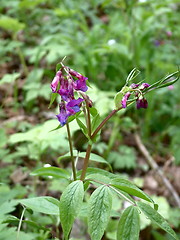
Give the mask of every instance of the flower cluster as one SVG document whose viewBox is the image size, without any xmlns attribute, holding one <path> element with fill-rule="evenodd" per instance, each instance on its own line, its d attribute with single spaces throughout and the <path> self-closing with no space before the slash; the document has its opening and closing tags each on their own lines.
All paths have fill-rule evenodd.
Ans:
<svg viewBox="0 0 180 240">
<path fill-rule="evenodd" d="M 124 95 L 121 102 L 122 106 L 122 108 L 126 108 L 127 106 L 127 102 L 129 98 L 132 94 L 134 94 L 136 99 L 136 105 L 137 109 L 143 108 L 147 108 L 148 107 L 148 103 L 146 99 L 143 94 L 143 90 L 149 87 L 150 85 L 148 83 L 136 84 L 132 83 L 134 84 L 132 84 L 127 88 L 126 86 L 126 91 L 125 95 L 122 89 L 122 92 Z"/>
<path fill-rule="evenodd" d="M 62 127 L 66 124 L 68 117 L 73 115 L 80 111 L 80 106 L 82 102 L 85 99 L 81 98 L 75 99 L 74 95 L 75 91 L 79 91 L 86 92 L 88 88 L 86 84 L 86 80 L 89 79 L 79 73 L 67 67 L 63 66 L 56 74 L 51 84 L 51 88 L 53 93 L 58 93 L 61 97 L 60 110 L 60 114 L 56 115 Z M 64 69 L 65 75 L 63 72 Z"/>
</svg>

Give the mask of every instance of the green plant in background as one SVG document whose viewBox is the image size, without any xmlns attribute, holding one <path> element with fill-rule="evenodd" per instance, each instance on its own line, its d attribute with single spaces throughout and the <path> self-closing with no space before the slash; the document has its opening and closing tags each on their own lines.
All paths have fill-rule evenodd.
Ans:
<svg viewBox="0 0 180 240">
<path fill-rule="evenodd" d="M 122 109 L 136 101 L 136 108 L 147 108 L 148 104 L 144 94 L 155 89 L 164 87 L 174 84 L 178 79 L 178 71 L 151 85 L 144 83 L 130 83 L 136 76 L 136 69 L 132 70 L 127 78 L 125 86 L 116 95 L 114 99 L 115 108 L 105 119 L 101 121 L 98 112 L 92 105 L 92 101 L 86 93 L 88 88 L 86 84 L 87 78 L 75 71 L 67 67 L 61 62 L 57 67 L 57 72 L 51 84 L 52 94 L 50 105 L 51 106 L 57 95 L 61 95 L 60 112 L 57 117 L 61 125 L 56 130 L 66 125 L 70 152 L 63 157 L 70 156 L 72 168 L 72 174 L 63 169 L 55 167 L 48 167 L 35 170 L 32 174 L 36 176 L 53 176 L 70 181 L 68 185 L 63 192 L 59 201 L 53 198 L 43 197 L 32 198 L 20 200 L 22 204 L 31 209 L 39 209 L 40 212 L 59 215 L 60 210 L 60 220 L 63 231 L 63 237 L 65 240 L 69 239 L 70 234 L 75 218 L 80 214 L 84 201 L 85 192 L 94 184 L 96 188 L 90 196 L 87 202 L 86 214 L 88 227 L 88 231 L 92 240 L 100 240 L 103 236 L 111 216 L 112 206 L 112 199 L 114 194 L 128 202 L 130 206 L 124 210 L 120 218 L 117 228 L 116 239 L 121 240 L 134 239 L 139 239 L 140 224 L 139 215 L 142 211 L 149 219 L 157 224 L 161 228 L 171 235 L 174 239 L 178 239 L 174 232 L 164 218 L 157 212 L 158 206 L 153 199 L 131 182 L 124 178 L 104 170 L 96 168 L 88 168 L 89 160 L 93 159 L 100 162 L 106 162 L 106 159 L 102 160 L 94 154 L 91 154 L 92 145 L 96 142 L 98 135 L 102 128 L 112 116 Z M 79 152 L 75 153 L 73 147 L 70 128 L 70 122 L 74 120 L 75 118 L 80 128 L 87 139 L 88 143 L 85 155 Z M 77 172 L 76 165 L 80 157 L 84 159 L 82 170 Z M 128 154 L 133 154 L 126 150 L 120 149 L 126 155 L 131 158 Z M 145 201 L 135 201 L 131 196 L 135 196 Z M 80 120 L 81 108 L 85 121 Z M 42 203 L 43 207 L 40 207 Z"/>
</svg>

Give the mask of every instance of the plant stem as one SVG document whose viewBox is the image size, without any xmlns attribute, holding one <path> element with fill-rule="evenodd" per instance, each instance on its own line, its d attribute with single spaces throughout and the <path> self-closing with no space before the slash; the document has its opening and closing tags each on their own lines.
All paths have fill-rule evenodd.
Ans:
<svg viewBox="0 0 180 240">
<path fill-rule="evenodd" d="M 23 210 L 20 218 L 18 227 L 17 231 L 16 240 L 19 240 L 19 235 L 22 223 L 22 222 L 26 208 L 23 206 Z"/>
<path fill-rule="evenodd" d="M 102 128 L 111 117 L 117 112 L 121 109 L 122 109 L 122 107 L 120 108 L 116 110 L 117 109 L 112 110 L 112 111 L 99 125 L 91 136 L 91 139 L 93 139 Z"/>
<path fill-rule="evenodd" d="M 86 155 L 84 161 L 82 172 L 80 180 L 81 178 L 82 182 L 85 178 L 86 172 L 89 162 L 90 153 L 91 153 L 92 144 L 88 144 L 87 150 L 86 151 Z M 86 104 L 87 115 L 86 116 L 85 114 L 87 127 L 89 139 L 91 139 L 91 119 L 89 107 L 89 103 L 85 100 Z"/>
<path fill-rule="evenodd" d="M 86 151 L 86 155 L 84 161 L 83 167 L 80 179 L 83 181 L 85 179 L 86 171 L 88 166 L 89 160 L 90 155 L 92 146 L 93 145 L 89 144 Z"/>
<path fill-rule="evenodd" d="M 87 116 L 87 123 L 88 135 L 90 139 L 91 137 L 91 117 L 90 116 L 89 105 L 87 101 L 86 102 Z"/>
<path fill-rule="evenodd" d="M 23 73 L 24 71 L 25 76 L 28 76 L 29 71 L 28 73 L 28 67 L 27 67 L 24 55 L 21 49 L 22 48 L 18 46 L 16 49 L 17 49 L 17 53 L 18 55 L 23 68 Z M 12 36 L 13 40 L 18 41 L 17 36 L 16 34 Z"/>
<path fill-rule="evenodd" d="M 69 124 L 67 121 L 66 125 L 68 136 L 69 145 L 71 158 L 72 166 L 73 174 L 74 182 L 76 179 L 76 171 L 74 159 L 73 152 L 73 148 L 71 135 L 69 125 Z"/>
</svg>

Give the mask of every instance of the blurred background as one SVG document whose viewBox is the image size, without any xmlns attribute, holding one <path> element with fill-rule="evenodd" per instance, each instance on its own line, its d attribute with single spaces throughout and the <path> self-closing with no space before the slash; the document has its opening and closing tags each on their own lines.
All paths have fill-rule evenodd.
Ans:
<svg viewBox="0 0 180 240">
<path fill-rule="evenodd" d="M 179 18 L 180 4 L 178 0 L 75 0 L 33 0 L 0 0 L 0 117 L 0 183 L 0 209 L 5 209 L 3 203 L 9 206 L 6 211 L 0 211 L 0 221 L 2 225 L 0 236 L 0 240 L 11 240 L 16 239 L 14 233 L 19 222 L 15 218 L 20 218 L 22 209 L 13 199 L 47 195 L 59 198 L 60 194 L 68 183 L 64 180 L 50 179 L 36 179 L 28 174 L 34 170 L 47 164 L 69 169 L 70 165 L 69 160 L 58 161 L 58 157 L 68 152 L 68 142 L 66 136 L 66 129 L 50 132 L 59 125 L 55 116 L 58 112 L 57 102 L 48 110 L 51 93 L 50 84 L 56 72 L 56 64 L 66 56 L 65 64 L 87 77 L 92 87 L 88 93 L 103 119 L 114 107 L 113 99 L 116 92 L 120 90 L 125 83 L 127 76 L 133 68 L 137 68 L 140 72 L 135 82 L 143 81 L 151 84 L 171 73 L 177 71 L 180 64 L 179 53 L 180 31 Z M 122 111 L 112 118 L 101 133 L 101 137 L 94 146 L 93 151 L 103 157 L 112 165 L 113 171 L 130 179 L 146 192 L 151 195 L 160 206 L 160 212 L 169 222 L 176 232 L 180 234 L 180 213 L 178 208 L 178 196 L 180 192 L 180 83 L 178 82 L 172 86 L 154 91 L 147 95 L 149 105 L 148 109 L 136 110 L 135 104 Z M 21 232 L 23 239 L 53 239 L 62 233 L 52 216 L 45 216 L 39 213 L 27 211 L 25 217 L 39 225 L 49 226 L 49 230 L 32 226 L 28 222 Z M 153 239 L 157 240 L 172 239 L 169 235 L 162 232 L 147 219 L 141 215 L 141 240 Z M 75 148 L 82 152 L 86 149 L 87 144 L 75 121 L 71 125 Z M 72 233 L 72 239 L 88 239 L 86 222 L 83 215 L 76 223 L 76 229 Z M 115 228 L 117 224 L 117 220 L 115 216 L 110 222 L 104 238 L 108 240 L 115 240 Z M 168 188 L 152 166 L 152 162 L 157 164 L 158 168 L 163 171 L 163 178 L 167 178 L 173 188 L 173 193 Z M 113 205 L 115 210 L 121 211 L 125 207 L 122 200 L 116 199 Z M 141 146 L 146 146 L 150 156 L 150 161 L 142 150 Z M 95 164 L 93 166 L 107 169 L 105 165 Z M 13 221 L 8 221 L 9 217 L 15 217 Z"/>
</svg>

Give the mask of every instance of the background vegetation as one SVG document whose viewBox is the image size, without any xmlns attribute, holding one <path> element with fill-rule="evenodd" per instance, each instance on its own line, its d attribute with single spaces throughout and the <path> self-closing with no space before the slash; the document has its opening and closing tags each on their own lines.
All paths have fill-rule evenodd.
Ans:
<svg viewBox="0 0 180 240">
<path fill-rule="evenodd" d="M 178 51 L 178 46 L 180 38 L 179 23 L 179 12 L 180 6 L 178 0 L 149 0 L 145 1 L 131 0 L 75 0 L 60 1 L 56 0 L 1 0 L 0 9 L 0 99 L 1 105 L 0 114 L 1 118 L 0 141 L 0 240 L 16 240 L 17 227 L 23 210 L 21 199 L 38 196 L 52 196 L 58 199 L 67 184 L 65 180 L 54 178 L 40 178 L 29 175 L 32 171 L 47 164 L 63 167 L 69 169 L 70 163 L 68 159 L 64 160 L 59 157 L 68 151 L 68 143 L 65 129 L 49 132 L 59 124 L 55 117 L 58 112 L 55 102 L 49 110 L 48 108 L 51 93 L 50 84 L 55 74 L 55 66 L 65 55 L 67 65 L 88 77 L 91 87 L 88 92 L 103 118 L 113 107 L 113 99 L 115 92 L 120 90 L 125 83 L 126 78 L 130 71 L 135 67 L 140 70 L 137 82 L 142 80 L 151 84 L 168 74 L 177 70 L 179 64 Z M 95 146 L 93 151 L 106 159 L 112 166 L 114 172 L 132 180 L 160 204 L 160 212 L 168 220 L 175 231 L 179 234 L 180 218 L 176 202 L 166 186 L 151 167 L 144 156 L 137 141 L 137 135 L 147 148 L 153 160 L 163 172 L 163 176 L 168 178 L 178 195 L 180 191 L 179 184 L 180 180 L 180 94 L 180 85 L 178 81 L 174 86 L 158 90 L 147 95 L 149 106 L 147 110 L 137 110 L 133 106 L 113 118 L 102 132 L 99 141 Z M 34 239 L 42 240 L 60 238 L 62 232 L 58 224 L 57 209 L 51 209 L 51 214 L 45 210 L 45 203 L 40 202 L 36 209 L 25 211 L 19 239 L 29 240 Z M 152 226 L 148 219 L 141 217 L 141 239 L 147 239 L 163 240 L 172 238 L 159 230 L 157 226 Z M 88 239 L 85 214 L 82 210 L 72 232 L 72 239 Z M 74 146 L 80 151 L 86 149 L 86 144 L 76 123 L 72 121 L 71 126 L 74 138 Z M 117 216 L 113 216 L 103 239 L 111 240 L 115 239 L 114 230 L 117 224 Z M 127 203 L 115 198 L 113 204 L 114 210 L 122 211 Z M 107 170 L 107 166 L 93 163 L 98 166 Z"/>
</svg>

